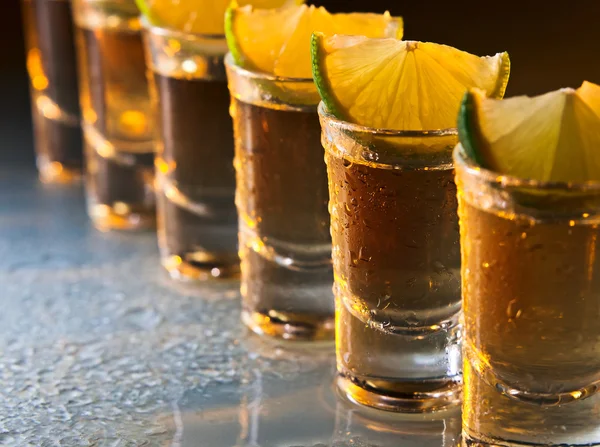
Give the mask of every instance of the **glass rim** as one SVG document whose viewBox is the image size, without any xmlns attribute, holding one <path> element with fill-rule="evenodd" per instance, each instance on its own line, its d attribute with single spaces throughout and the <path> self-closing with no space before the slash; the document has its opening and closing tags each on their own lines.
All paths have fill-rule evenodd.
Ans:
<svg viewBox="0 0 600 447">
<path fill-rule="evenodd" d="M 226 39 L 225 34 L 204 34 L 188 32 L 151 24 L 149 20 L 141 13 L 139 20 L 140 20 L 141 28 L 154 34 L 163 37 L 172 37 L 179 38 L 183 40 L 188 39 L 191 37 L 199 39 L 219 41 L 222 41 Z"/>
<path fill-rule="evenodd" d="M 236 64 L 230 51 L 225 56 L 224 64 L 242 75 L 249 78 L 279 83 L 288 83 L 312 85 L 315 85 L 313 78 L 303 78 L 287 77 L 270 74 L 265 72 L 255 71 L 241 67 L 240 65 Z"/>
<path fill-rule="evenodd" d="M 319 115 L 328 120 L 335 127 L 339 129 L 356 133 L 367 134 L 375 136 L 382 136 L 406 138 L 420 138 L 435 137 L 458 136 L 458 129 L 454 128 L 423 130 L 400 130 L 385 128 L 376 128 L 355 124 L 335 117 L 327 108 L 323 101 L 320 101 L 318 108 Z"/>
<path fill-rule="evenodd" d="M 489 169 L 478 166 L 465 152 L 460 141 L 453 150 L 453 156 L 455 167 L 464 170 L 469 175 L 477 178 L 491 184 L 495 184 L 502 187 L 527 188 L 555 192 L 561 191 L 578 192 L 600 192 L 600 181 L 576 182 L 541 181 L 539 180 L 522 178 L 510 175 L 499 173 Z"/>
</svg>

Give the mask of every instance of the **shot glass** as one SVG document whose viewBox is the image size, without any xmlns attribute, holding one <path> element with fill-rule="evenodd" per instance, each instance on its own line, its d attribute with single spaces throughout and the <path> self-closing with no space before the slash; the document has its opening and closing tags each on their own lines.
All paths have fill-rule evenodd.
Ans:
<svg viewBox="0 0 600 447">
<path fill-rule="evenodd" d="M 232 118 L 229 113 L 230 99 L 223 60 L 227 47 L 224 36 L 196 35 L 150 26 L 145 23 L 145 43 L 151 81 L 151 95 L 155 104 L 157 121 L 157 139 L 156 176 L 158 215 L 158 233 L 162 264 L 174 279 L 199 279 L 231 277 L 239 275 L 239 259 L 237 251 L 237 214 L 235 206 L 235 180 Z"/>
<path fill-rule="evenodd" d="M 456 193 L 452 161 L 452 149 L 457 141 L 456 129 L 424 131 L 393 131 L 368 128 L 337 120 L 321 105 L 319 109 L 328 171 L 336 305 L 336 340 L 338 385 L 354 402 L 390 411 L 417 412 L 437 410 L 459 402 L 461 387 L 460 320 L 460 256 Z"/>
<path fill-rule="evenodd" d="M 146 75 L 146 67 L 140 27 L 139 12 L 133 0 L 72 0 L 77 46 L 80 80 L 80 100 L 83 116 L 83 127 L 86 155 L 86 183 L 88 212 L 95 226 L 103 231 L 115 229 L 131 230 L 153 227 L 155 222 L 155 202 L 153 186 L 154 174 L 154 148 L 152 130 L 151 108 Z"/>
<path fill-rule="evenodd" d="M 71 183 L 80 179 L 83 165 L 83 156 L 77 81 L 77 72 L 73 32 L 71 6 L 68 0 L 21 0 L 25 32 L 27 69 L 29 74 L 33 123 L 37 165 L 40 179 L 43 183 Z"/>
<path fill-rule="evenodd" d="M 320 131 L 317 109 L 319 97 L 312 79 L 281 78 L 249 71 L 236 66 L 228 54 L 226 64 L 232 102 L 231 111 L 234 122 L 235 148 L 235 165 L 237 176 L 236 204 L 239 216 L 239 241 L 241 262 L 243 309 L 243 321 L 255 332 L 292 340 L 323 340 L 332 338 L 334 329 L 334 308 L 332 290 L 331 240 L 329 230 L 327 179 L 320 139 Z"/>
<path fill-rule="evenodd" d="M 454 152 L 458 189 L 462 252 L 462 276 L 464 308 L 464 357 L 465 391 L 463 428 L 465 446 L 600 445 L 600 393 L 600 327 L 597 316 L 600 312 L 600 181 L 581 184 L 545 183 L 514 178 L 478 168 L 458 144 Z"/>
</svg>

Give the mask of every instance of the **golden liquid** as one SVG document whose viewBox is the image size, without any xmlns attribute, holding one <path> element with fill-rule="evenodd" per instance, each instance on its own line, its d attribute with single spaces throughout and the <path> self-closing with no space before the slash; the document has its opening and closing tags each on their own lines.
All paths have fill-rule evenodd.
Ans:
<svg viewBox="0 0 600 447">
<path fill-rule="evenodd" d="M 138 18 L 139 12 L 133 3 L 89 2 L 75 1 L 76 39 L 79 59 L 80 91 L 86 146 L 88 211 L 97 227 L 103 230 L 149 228 L 155 226 L 154 163 L 153 123 L 146 71 L 145 57 Z"/>
<path fill-rule="evenodd" d="M 456 193 L 453 169 L 390 169 L 364 161 L 346 159 L 328 151 L 326 157 L 329 176 L 330 202 L 336 301 L 336 338 L 338 371 L 361 386 L 385 394 L 414 395 L 453 389 L 460 381 L 460 360 L 457 336 L 454 332 L 457 325 L 460 306 L 460 256 Z"/>
<path fill-rule="evenodd" d="M 600 376 L 600 267 L 598 237 L 600 232 L 597 224 L 587 223 L 584 215 L 579 221 L 542 222 L 482 209 L 462 200 L 460 213 L 462 231 L 463 269 L 463 306 L 465 322 L 465 395 L 464 412 L 467 431 L 478 439 L 504 439 L 523 442 L 574 443 L 581 432 L 586 432 L 581 443 L 600 442 L 600 435 L 593 435 L 600 410 L 600 401 L 594 396 Z"/>
<path fill-rule="evenodd" d="M 321 131 L 316 111 L 292 111 L 271 109 L 250 104 L 234 99 L 232 107 L 236 140 L 235 161 L 237 176 L 237 193 L 236 202 L 240 218 L 240 248 L 243 304 L 246 322 L 257 331 L 286 338 L 319 339 L 332 337 L 334 308 L 332 292 L 331 239 L 329 231 L 327 176 L 320 139 Z"/>
<path fill-rule="evenodd" d="M 146 66 L 140 30 L 114 28 L 87 28 L 79 26 L 77 30 L 77 41 L 80 58 L 81 100 L 85 122 L 92 125 L 108 139 L 132 143 L 139 142 L 143 143 L 152 139 L 151 107 L 146 76 Z M 134 146 L 130 145 L 127 150 L 137 152 Z"/>
<path fill-rule="evenodd" d="M 157 135 L 158 217 L 158 227 L 159 241 L 163 263 L 173 276 L 197 278 L 233 276 L 239 274 L 239 259 L 237 251 L 237 215 L 234 201 L 235 189 L 235 174 L 233 166 L 234 148 L 232 121 L 229 112 L 230 98 L 226 81 L 208 80 L 197 78 L 162 74 L 154 71 L 153 78 L 154 95 L 157 100 L 157 116 L 159 123 Z"/>
</svg>

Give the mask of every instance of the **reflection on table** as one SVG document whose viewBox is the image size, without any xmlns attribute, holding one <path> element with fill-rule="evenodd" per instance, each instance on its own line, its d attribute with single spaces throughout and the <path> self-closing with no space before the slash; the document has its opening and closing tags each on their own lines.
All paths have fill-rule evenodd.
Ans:
<svg viewBox="0 0 600 447">
<path fill-rule="evenodd" d="M 461 427 L 459 409 L 428 414 L 405 415 L 380 411 L 360 406 L 346 399 L 334 387 L 334 361 L 331 346 L 294 345 L 290 348 L 264 341 L 250 334 L 242 343 L 248 354 L 248 365 L 241 380 L 226 386 L 221 385 L 211 388 L 186 392 L 171 414 L 161 415 L 161 422 L 169 426 L 174 433 L 173 444 L 182 447 L 404 447 L 458 447 Z"/>
</svg>

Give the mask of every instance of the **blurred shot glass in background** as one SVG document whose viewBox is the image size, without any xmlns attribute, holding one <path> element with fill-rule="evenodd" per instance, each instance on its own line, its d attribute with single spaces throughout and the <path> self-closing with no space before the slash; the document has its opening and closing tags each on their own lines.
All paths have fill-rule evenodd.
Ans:
<svg viewBox="0 0 600 447">
<path fill-rule="evenodd" d="M 239 260 L 237 246 L 237 212 L 235 206 L 235 174 L 233 166 L 234 149 L 232 121 L 229 111 L 230 99 L 223 61 L 227 48 L 224 35 L 200 35 L 151 26 L 144 20 L 146 50 L 151 79 L 151 91 L 157 118 L 157 138 L 156 179 L 158 207 L 158 233 L 162 264 L 174 279 L 201 279 L 236 277 L 239 273 Z"/>
<path fill-rule="evenodd" d="M 40 179 L 43 183 L 70 183 L 81 178 L 83 163 L 83 154 L 80 121 L 80 110 L 78 96 L 76 60 L 72 21 L 71 6 L 69 0 L 22 0 L 21 4 L 25 28 L 26 58 L 30 82 L 31 102 L 37 165 Z"/>
<path fill-rule="evenodd" d="M 83 118 L 82 124 L 86 149 L 86 181 L 88 212 L 95 226 L 104 231 L 115 229 L 131 230 L 149 228 L 155 225 L 154 168 L 154 150 L 152 118 L 139 16 L 139 12 L 133 0 L 72 0 L 79 65 L 80 96 Z"/>
</svg>

